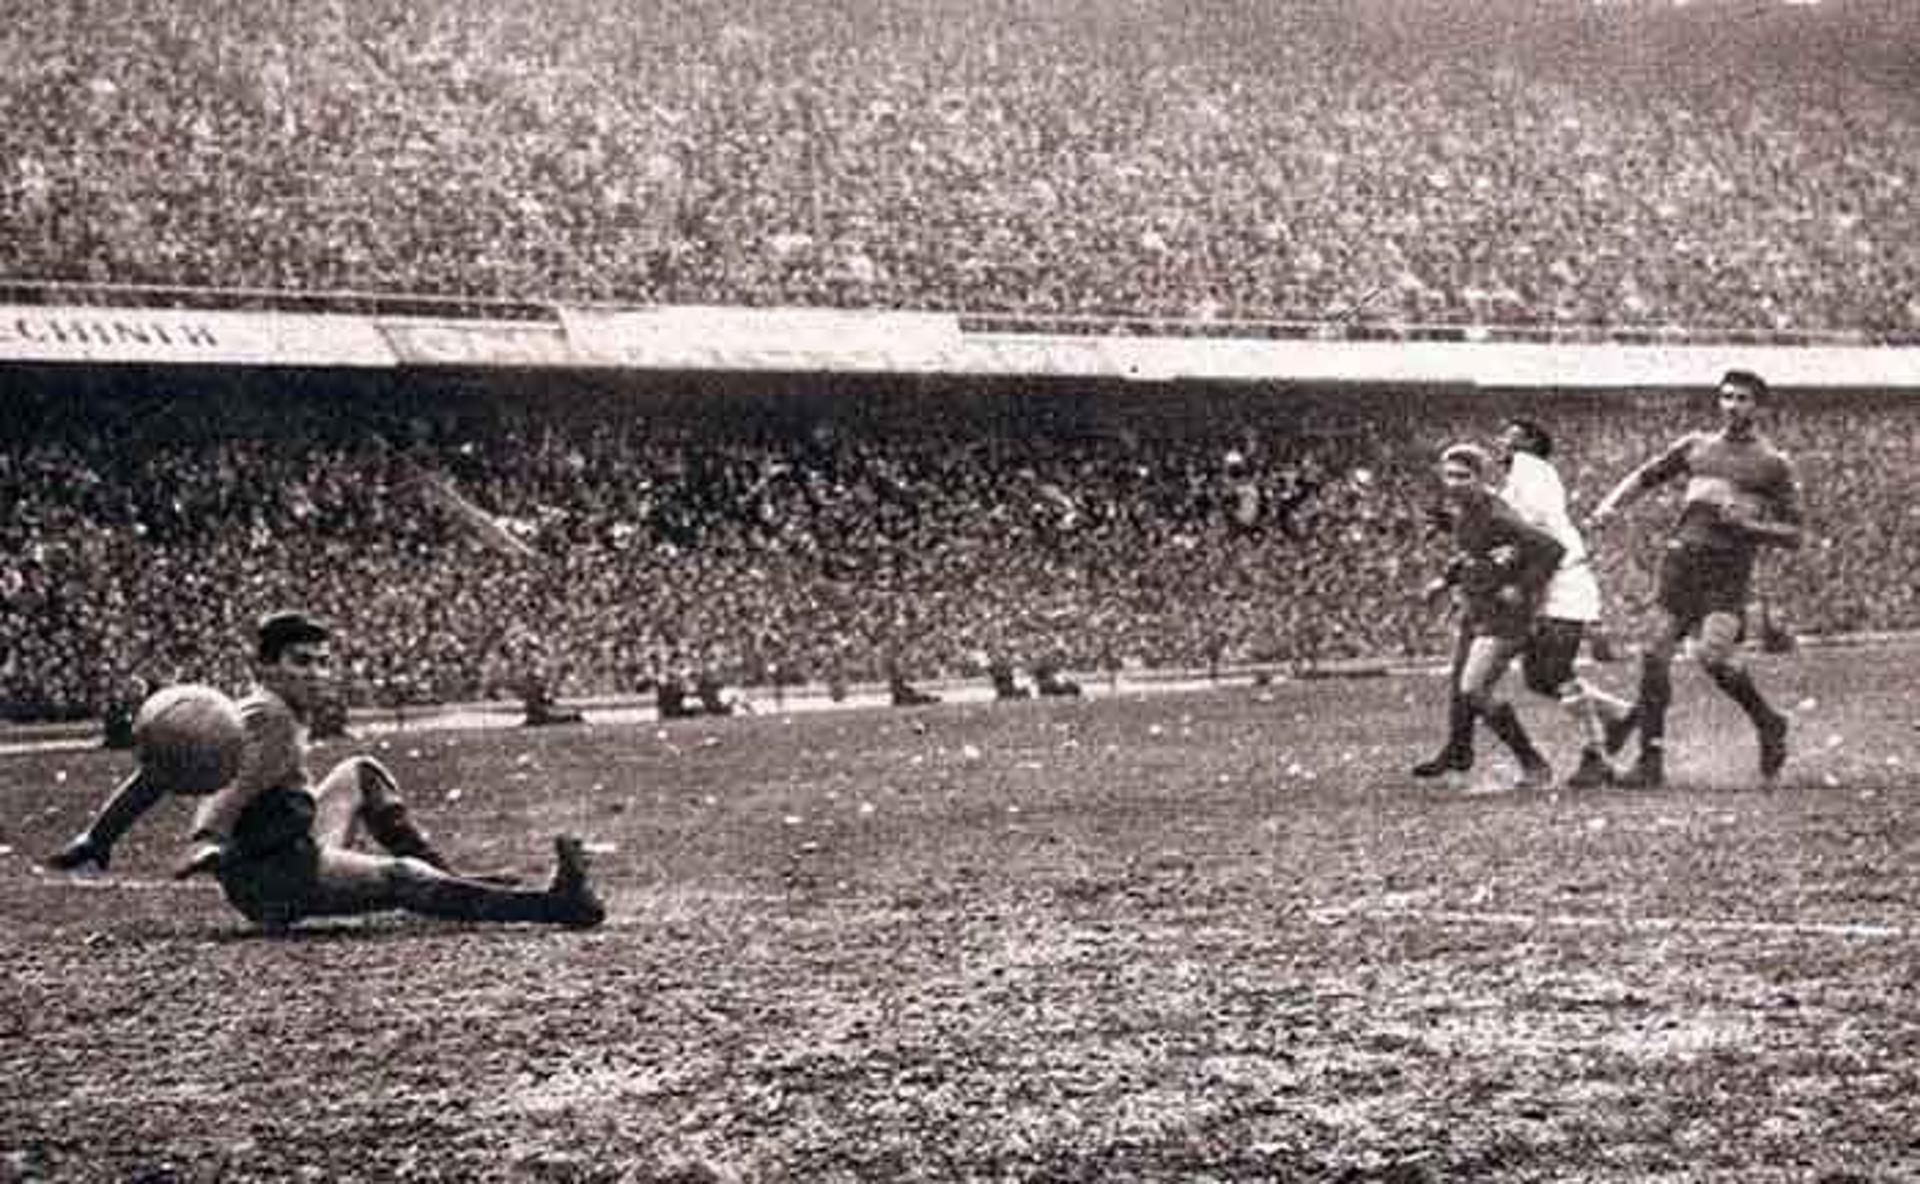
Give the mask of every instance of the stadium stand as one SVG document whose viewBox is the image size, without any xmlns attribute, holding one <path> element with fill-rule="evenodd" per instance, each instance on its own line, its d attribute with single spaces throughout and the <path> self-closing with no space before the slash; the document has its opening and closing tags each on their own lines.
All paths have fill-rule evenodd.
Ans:
<svg viewBox="0 0 1920 1184">
<path fill-rule="evenodd" d="M 1920 341 L 1920 34 L 1895 0 L 1804 5 L 1636 0 L 1266 0 L 692 1 L 638 19 L 617 0 L 569 0 L 534 11 L 494 0 L 386 0 L 315 6 L 88 0 L 10 24 L 0 43 L 0 116 L 12 134 L 0 170 L 0 294 L 6 300 L 552 318 L 554 301 L 955 310 L 982 324 L 1262 333 L 1306 325 L 1392 338 L 1496 328 L 1621 340 L 1737 334 L 1768 340 Z M 110 712 L 131 687 L 185 675 L 236 684 L 231 641 L 262 608 L 308 602 L 346 622 L 356 702 L 393 704 L 486 696 L 513 682 L 506 650 L 530 633 L 563 661 L 555 696 L 643 690 L 689 667 L 742 683 L 983 673 L 988 651 L 1074 670 L 1430 653 L 1445 629 L 1406 597 L 1432 566 L 1424 483 L 1435 442 L 1490 429 L 1503 404 L 1400 392 L 967 388 L 693 383 L 467 374 L 436 381 L 267 370 L 10 368 L 0 457 L 0 715 L 28 719 Z M 1899 475 L 1915 471 L 1912 400 L 1799 392 L 1775 431 L 1806 469 L 1818 542 L 1766 573 L 1775 604 L 1807 633 L 1920 627 L 1915 532 Z M 1698 421 L 1681 395 L 1554 396 L 1571 485 L 1588 499 L 1648 448 Z M 444 473 L 548 557 L 533 565 L 474 545 L 421 497 L 418 472 Z M 1620 619 L 1645 605 L 1652 509 L 1602 556 Z"/>
<path fill-rule="evenodd" d="M 1920 134 L 1912 76 L 1920 35 L 1898 0 L 1816 4 L 1559 0 L 1212 0 L 1004 0 L 985 4 L 700 0 L 640 18 L 618 0 L 572 0 L 539 13 L 497 0 L 391 0 L 315 6 L 92 0 L 11 25 L 0 45 L 0 115 L 15 147 L 0 165 L 0 278 L 407 297 L 918 308 L 1013 314 L 1819 330 L 1911 335 L 1920 331 Z"/>
<path fill-rule="evenodd" d="M 346 622 L 356 703 L 451 702 L 511 692 L 502 665 L 529 635 L 565 661 L 554 695 L 640 692 L 685 666 L 749 687 L 794 679 L 983 676 L 987 651 L 1076 670 L 1259 661 L 1297 669 L 1340 657 L 1426 655 L 1443 647 L 1445 627 L 1412 594 L 1441 560 L 1427 523 L 1432 455 L 1439 440 L 1489 433 L 1510 405 L 1491 395 L 1155 388 L 944 393 L 928 387 L 793 393 L 759 379 L 674 393 L 504 376 L 412 383 L 405 393 L 263 373 L 112 381 L 93 373 L 22 384 L 0 439 L 0 496 L 12 510 L 0 529 L 0 709 L 15 719 L 101 713 L 133 679 L 241 681 L 230 641 L 258 611 L 308 602 Z M 1766 573 L 1770 603 L 1801 633 L 1920 627 L 1910 500 L 1885 474 L 1914 471 L 1920 406 L 1856 393 L 1793 396 L 1773 433 L 1801 459 L 1817 541 Z M 1701 422 L 1710 409 L 1690 395 L 1652 392 L 1557 396 L 1544 410 L 1561 436 L 1569 482 L 1587 504 L 1652 446 Z M 1645 606 L 1664 509 L 1651 505 L 1601 551 L 1618 629 Z M 535 563 L 481 546 L 423 499 L 413 473 L 441 473 L 520 532 L 543 558 Z"/>
</svg>

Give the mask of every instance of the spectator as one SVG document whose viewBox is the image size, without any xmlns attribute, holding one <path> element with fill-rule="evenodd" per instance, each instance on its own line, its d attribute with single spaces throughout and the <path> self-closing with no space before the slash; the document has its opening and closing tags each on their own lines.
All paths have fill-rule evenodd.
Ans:
<svg viewBox="0 0 1920 1184">
<path fill-rule="evenodd" d="M 1006 435 L 989 399 L 916 400 L 916 423 L 882 427 L 886 397 L 853 393 L 821 400 L 792 432 L 766 429 L 776 397 L 612 413 L 541 394 L 510 403 L 511 423 L 471 415 L 471 400 L 417 393 L 408 413 L 439 417 L 417 460 L 452 474 L 479 503 L 533 523 L 543 562 L 534 565 L 473 545 L 414 497 L 374 438 L 391 429 L 368 404 L 330 393 L 256 392 L 241 385 L 214 393 L 155 392 L 134 398 L 24 386 L 11 397 L 0 450 L 0 711 L 13 718 L 99 715 L 113 698 L 117 662 L 153 680 L 241 684 L 224 639 L 253 611 L 301 595 L 375 645 L 346 653 L 355 703 L 394 707 L 481 697 L 504 685 L 502 640 L 538 621 L 553 696 L 617 693 L 672 681 L 651 655 L 684 652 L 689 708 L 698 667 L 728 687 L 802 680 L 857 681 L 978 674 L 975 651 L 1045 655 L 1060 669 L 1219 664 L 1304 668 L 1343 658 L 1418 655 L 1444 648 L 1435 624 L 1405 599 L 1438 558 L 1424 512 L 1422 437 L 1490 435 L 1512 404 L 1488 395 L 1405 408 L 1389 394 L 1285 395 L 1285 417 L 1256 399 L 1225 420 L 1215 391 L 1105 392 L 1100 412 L 1124 431 Z M 1809 558 L 1774 558 L 1757 577 L 1772 612 L 1802 634 L 1914 628 L 1920 619 L 1911 573 L 1920 562 L 1899 474 L 1920 465 L 1916 410 L 1897 397 L 1788 395 L 1779 438 L 1821 496 L 1810 508 Z M 1560 396 L 1554 409 L 1576 512 L 1638 454 L 1691 421 L 1688 398 Z M 1652 552 L 1630 531 L 1597 552 L 1616 636 L 1648 608 Z M 1244 530 L 1214 479 L 1227 446 L 1241 449 L 1244 482 L 1299 488 L 1285 529 Z M 1334 415 L 1372 424 L 1368 435 L 1326 431 Z M 1172 411 L 1180 427 L 1155 434 L 1135 429 Z M 846 413 L 827 441 L 808 426 Z"/>
<path fill-rule="evenodd" d="M 1920 133 L 1909 75 L 1920 44 L 1896 5 L 1749 6 L 1729 21 L 1725 3 L 1594 5 L 1586 0 L 1357 0 L 1199 6 L 1143 0 L 1119 20 L 1092 0 L 1024 0 L 979 11 L 906 11 L 880 0 L 753 5 L 707 0 L 637 24 L 616 0 L 581 0 L 562 21 L 534 22 L 499 0 L 270 7 L 212 17 L 181 0 L 107 0 L 61 19 L 20 24 L 0 87 L 0 113 L 20 150 L 0 165 L 1 271 L 31 279 L 527 301 L 536 298 L 949 309 L 1022 315 L 1485 324 L 1920 333 Z"/>
</svg>

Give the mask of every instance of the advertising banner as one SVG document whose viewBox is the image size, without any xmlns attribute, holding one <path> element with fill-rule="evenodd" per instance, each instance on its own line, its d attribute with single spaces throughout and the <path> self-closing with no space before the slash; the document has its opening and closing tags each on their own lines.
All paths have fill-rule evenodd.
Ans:
<svg viewBox="0 0 1920 1184">
<path fill-rule="evenodd" d="M 1448 334 L 1389 335 L 1378 329 L 1276 337 L 1159 335 L 1123 332 L 965 331 L 948 315 L 834 310 L 774 310 L 668 307 L 640 310 L 562 309 L 562 320 L 574 354 L 583 364 L 644 369 L 834 372 L 1109 378 L 1154 382 L 1189 380 L 1433 384 L 1566 389 L 1700 385 L 1733 366 L 1757 369 L 1778 385 L 1920 389 L 1920 347 L 1828 344 L 1552 342 L 1501 340 L 1467 329 Z"/>
<path fill-rule="evenodd" d="M 1318 336 L 1251 336 L 1004 328 L 967 332 L 954 314 L 828 309 L 764 309 L 682 306 L 631 309 L 561 308 L 559 322 L 201 310 L 0 304 L 0 361 L 337 367 L 602 368 L 654 371 L 771 372 L 1126 379 L 1138 381 L 1321 382 L 1472 385 L 1526 389 L 1577 389 L 1702 385 L 1727 368 L 1753 368 L 1777 386 L 1920 390 L 1920 346 L 1827 342 L 1515 340 L 1469 330 L 1449 338 L 1423 333 L 1383 338 L 1381 328 L 1328 326 Z"/>
<path fill-rule="evenodd" d="M 316 367 L 388 367 L 394 365 L 393 353 L 370 319 L 352 315 L 70 306 L 0 305 L 0 361 L 261 365 Z"/>
<path fill-rule="evenodd" d="M 955 352 L 960 342 L 959 320 L 951 315 L 817 309 L 763 309 L 683 306 L 632 310 L 560 309 L 567 335 L 576 353 L 590 364 L 640 369 L 817 372 L 928 373 Z"/>
<path fill-rule="evenodd" d="M 1677 345 L 1620 345 L 1492 344 L 1470 348 L 1482 351 L 1471 371 L 1480 385 L 1522 388 L 1605 388 L 1711 384 L 1728 368 L 1756 370 L 1773 386 L 1821 388 L 1920 389 L 1920 347 L 1902 346 L 1786 345 L 1722 343 Z"/>
<path fill-rule="evenodd" d="M 404 365 L 476 367 L 565 367 L 581 364 L 563 330 L 556 324 L 489 321 L 441 321 L 400 318 L 381 318 L 378 323 L 399 362 Z"/>
<path fill-rule="evenodd" d="M 1758 370 L 1777 386 L 1831 388 L 1920 389 L 1920 347 L 1755 345 L 1730 343 L 1667 345 L 1578 344 L 1415 340 L 1395 341 L 1293 340 L 1230 338 L 1108 337 L 1091 339 L 1099 344 L 1101 365 L 1075 371 L 1086 374 L 1112 374 L 1144 381 L 1211 380 L 1471 385 L 1541 389 L 1598 389 L 1711 384 L 1726 368 Z M 1019 353 L 1021 359 L 1049 364 L 1085 364 L 1085 353 L 1034 348 Z M 995 348 L 1006 349 L 1006 336 L 994 338 Z"/>
</svg>

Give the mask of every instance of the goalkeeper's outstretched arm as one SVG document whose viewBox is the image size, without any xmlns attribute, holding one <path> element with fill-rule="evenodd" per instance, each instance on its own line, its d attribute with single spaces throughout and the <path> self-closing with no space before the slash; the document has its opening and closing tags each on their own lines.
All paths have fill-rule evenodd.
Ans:
<svg viewBox="0 0 1920 1184">
<path fill-rule="evenodd" d="M 160 783 L 138 769 L 122 780 L 98 810 L 89 825 L 46 861 L 55 870 L 74 871 L 91 864 L 101 870 L 108 868 L 114 846 L 166 792 Z"/>
</svg>

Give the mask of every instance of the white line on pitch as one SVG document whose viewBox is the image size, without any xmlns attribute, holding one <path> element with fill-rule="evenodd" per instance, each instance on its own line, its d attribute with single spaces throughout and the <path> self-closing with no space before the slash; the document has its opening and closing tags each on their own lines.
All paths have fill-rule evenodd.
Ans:
<svg viewBox="0 0 1920 1184">
<path fill-rule="evenodd" d="M 146 891 L 201 891 L 203 885 L 170 879 L 145 879 L 93 873 L 82 873 L 68 876 L 63 883 L 68 887 L 98 890 Z M 54 876 L 50 874 L 39 877 L 42 882 L 53 882 Z"/>
<path fill-rule="evenodd" d="M 1517 927 L 1616 928 L 1635 930 L 1720 932 L 1881 939 L 1900 939 L 1907 934 L 1902 927 L 1868 923 L 1779 922 L 1658 917 L 1610 917 L 1561 913 L 1541 914 L 1381 907 L 1347 906 L 1318 909 L 1312 915 L 1317 922 L 1326 923 L 1359 917 L 1378 919 L 1407 919 L 1443 924 Z"/>
</svg>

